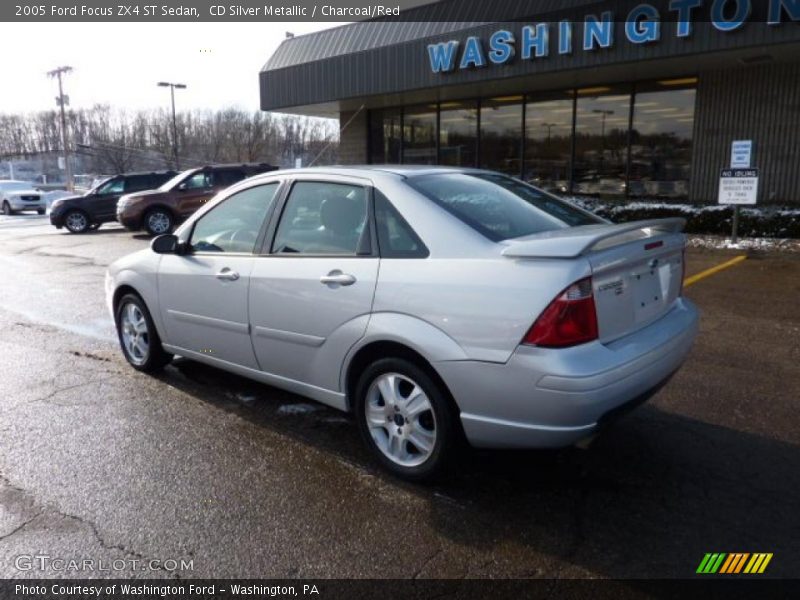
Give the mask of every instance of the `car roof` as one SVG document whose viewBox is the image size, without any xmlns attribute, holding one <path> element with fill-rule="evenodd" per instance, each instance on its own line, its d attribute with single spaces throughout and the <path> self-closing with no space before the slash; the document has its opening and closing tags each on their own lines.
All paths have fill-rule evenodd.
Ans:
<svg viewBox="0 0 800 600">
<path fill-rule="evenodd" d="M 372 173 L 386 173 L 395 175 L 405 178 L 434 174 L 461 173 L 490 173 L 486 170 L 463 167 L 453 167 L 422 165 L 374 165 L 337 165 L 291 169 L 284 169 L 266 174 L 272 176 L 282 174 L 333 174 L 357 176 L 362 176 Z"/>
<path fill-rule="evenodd" d="M 177 174 L 178 172 L 171 169 L 167 169 L 168 170 L 146 171 L 132 172 L 120 174 L 115 176 L 106 176 L 106 180 L 115 177 L 126 177 L 148 175 L 162 175 Z"/>
</svg>

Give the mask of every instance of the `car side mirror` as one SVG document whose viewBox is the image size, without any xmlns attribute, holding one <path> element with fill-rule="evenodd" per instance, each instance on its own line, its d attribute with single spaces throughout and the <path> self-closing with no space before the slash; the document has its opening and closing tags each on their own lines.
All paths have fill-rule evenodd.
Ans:
<svg viewBox="0 0 800 600">
<path fill-rule="evenodd" d="M 178 185 L 177 188 L 178 191 L 186 191 L 188 188 L 187 184 L 185 182 Z"/>
<path fill-rule="evenodd" d="M 151 247 L 152 251 L 158 254 L 175 254 L 180 255 L 185 253 L 185 248 L 184 244 L 180 242 L 179 238 L 173 234 L 164 234 L 155 238 L 151 243 Z"/>
</svg>

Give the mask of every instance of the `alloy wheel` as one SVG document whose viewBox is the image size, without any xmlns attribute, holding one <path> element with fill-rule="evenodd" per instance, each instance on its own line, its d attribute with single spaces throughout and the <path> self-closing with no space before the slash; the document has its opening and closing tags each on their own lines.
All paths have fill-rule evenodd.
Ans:
<svg viewBox="0 0 800 600">
<path fill-rule="evenodd" d="M 370 434 L 379 450 L 392 462 L 405 467 L 413 467 L 423 464 L 432 454 L 436 445 L 437 435 L 436 419 L 431 402 L 421 386 L 407 376 L 394 372 L 389 372 L 381 375 L 374 380 L 368 390 L 364 407 L 367 425 Z"/>
<path fill-rule="evenodd" d="M 149 231 L 156 235 L 168 233 L 171 227 L 171 220 L 168 214 L 161 211 L 157 211 L 149 214 L 147 218 L 147 227 Z"/>
<path fill-rule="evenodd" d="M 65 223 L 66 227 L 72 232 L 78 233 L 85 231 L 88 227 L 88 221 L 86 216 L 80 212 L 73 212 L 66 216 Z"/>
<path fill-rule="evenodd" d="M 150 338 L 146 320 L 144 315 L 140 308 L 135 304 L 131 302 L 126 304 L 123 308 L 121 312 L 120 326 L 123 344 L 131 361 L 137 365 L 142 365 L 148 359 L 150 348 Z"/>
</svg>

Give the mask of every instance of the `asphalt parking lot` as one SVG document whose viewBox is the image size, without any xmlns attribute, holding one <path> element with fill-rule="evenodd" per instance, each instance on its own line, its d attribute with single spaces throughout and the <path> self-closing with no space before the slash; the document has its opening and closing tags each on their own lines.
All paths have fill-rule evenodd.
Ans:
<svg viewBox="0 0 800 600">
<path fill-rule="evenodd" d="M 398 482 L 379 471 L 361 448 L 354 423 L 346 416 L 297 396 L 180 359 L 156 379 L 133 371 L 123 362 L 104 303 L 103 276 L 106 265 L 121 255 L 145 247 L 149 241 L 109 225 L 82 237 L 55 231 L 43 216 L 0 217 L 0 577 L 83 576 L 88 574 L 18 569 L 17 556 L 41 553 L 66 559 L 182 559 L 192 561 L 192 570 L 117 573 L 142 577 L 691 577 L 706 552 L 774 552 L 766 576 L 797 576 L 800 569 L 800 312 L 800 253 L 752 253 L 744 262 L 694 283 L 685 292 L 702 310 L 701 334 L 686 365 L 652 401 L 613 426 L 588 449 L 551 452 L 470 452 L 447 482 L 425 487 Z M 741 254 L 729 251 L 689 250 L 689 275 Z"/>
</svg>

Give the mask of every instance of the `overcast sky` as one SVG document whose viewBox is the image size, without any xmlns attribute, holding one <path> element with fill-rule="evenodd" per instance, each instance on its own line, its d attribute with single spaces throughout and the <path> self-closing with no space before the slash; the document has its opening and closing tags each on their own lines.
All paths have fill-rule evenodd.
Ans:
<svg viewBox="0 0 800 600">
<path fill-rule="evenodd" d="M 169 102 L 169 89 L 156 87 L 156 82 L 162 80 L 186 83 L 189 89 L 176 91 L 177 109 L 239 107 L 256 111 L 259 107 L 258 72 L 289 31 L 298 34 L 334 27 L 338 23 L 39 23 L 5 24 L 0 39 L 0 54 L 3 58 L 0 114 L 56 108 L 57 82 L 45 76 L 47 71 L 62 65 L 71 65 L 75 70 L 64 78 L 65 93 L 69 95 L 71 108 L 88 108 L 100 102 L 128 109 L 165 107 Z"/>
</svg>

